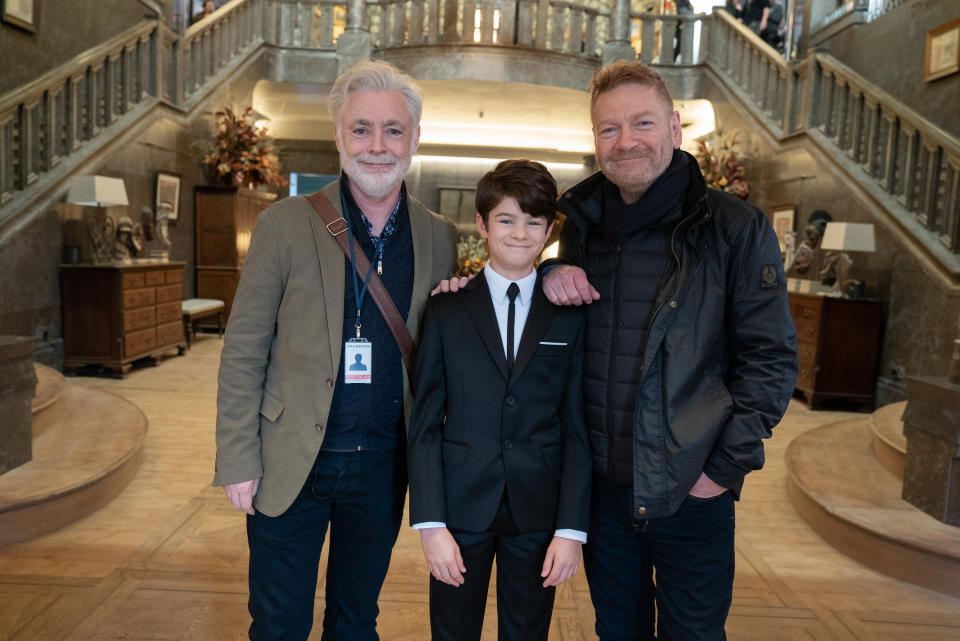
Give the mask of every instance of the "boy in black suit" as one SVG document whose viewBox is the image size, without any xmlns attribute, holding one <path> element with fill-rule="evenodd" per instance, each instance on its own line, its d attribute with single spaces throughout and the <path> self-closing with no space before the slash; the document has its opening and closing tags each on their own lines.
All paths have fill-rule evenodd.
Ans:
<svg viewBox="0 0 960 641">
<path fill-rule="evenodd" d="M 582 378 L 584 315 L 578 307 L 554 307 L 545 298 L 533 265 L 551 231 L 556 209 L 557 184 L 541 164 L 524 160 L 504 160 L 478 182 L 476 199 L 478 232 L 488 241 L 490 259 L 482 273 L 457 293 L 438 294 L 427 303 L 414 378 L 414 400 L 408 443 L 411 524 L 421 532 L 421 542 L 430 572 L 430 616 L 433 641 L 479 641 L 492 563 L 496 556 L 499 641 L 547 640 L 556 586 L 575 574 L 589 521 L 591 457 L 583 415 Z"/>
</svg>

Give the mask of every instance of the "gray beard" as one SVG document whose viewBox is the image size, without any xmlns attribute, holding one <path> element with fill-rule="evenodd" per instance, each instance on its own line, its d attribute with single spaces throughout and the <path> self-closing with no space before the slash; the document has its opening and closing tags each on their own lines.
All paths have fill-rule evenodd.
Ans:
<svg viewBox="0 0 960 641">
<path fill-rule="evenodd" d="M 354 157 L 350 157 L 340 150 L 340 162 L 343 170 L 354 184 L 367 196 L 374 199 L 382 199 L 400 186 L 411 164 L 412 157 L 396 158 L 387 154 L 376 156 L 364 153 Z M 367 162 L 383 158 L 388 158 L 394 161 L 391 170 L 384 174 L 376 174 L 368 173 L 360 163 L 361 159 Z"/>
</svg>

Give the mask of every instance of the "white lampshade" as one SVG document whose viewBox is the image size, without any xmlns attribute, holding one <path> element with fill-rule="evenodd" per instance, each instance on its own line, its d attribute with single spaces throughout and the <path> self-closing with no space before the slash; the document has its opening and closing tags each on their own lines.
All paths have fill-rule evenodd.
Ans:
<svg viewBox="0 0 960 641">
<path fill-rule="evenodd" d="M 90 206 L 106 206 L 125 205 L 129 204 L 123 181 L 118 178 L 99 176 L 88 176 L 76 176 L 71 182 L 67 198 L 67 203 Z"/>
<path fill-rule="evenodd" d="M 874 224 L 867 223 L 828 222 L 819 248 L 826 250 L 853 252 L 875 252 Z"/>
</svg>

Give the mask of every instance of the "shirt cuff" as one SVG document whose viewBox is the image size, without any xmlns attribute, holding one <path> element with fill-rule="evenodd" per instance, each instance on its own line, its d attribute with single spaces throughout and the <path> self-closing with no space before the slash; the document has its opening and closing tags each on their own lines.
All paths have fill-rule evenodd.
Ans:
<svg viewBox="0 0 960 641">
<path fill-rule="evenodd" d="M 412 529 L 417 530 L 432 528 L 445 528 L 446 524 L 443 522 L 420 522 L 412 525 Z"/>
<path fill-rule="evenodd" d="M 559 529 L 555 531 L 555 537 L 569 539 L 577 541 L 583 544 L 587 543 L 587 533 L 583 531 L 568 529 Z"/>
</svg>

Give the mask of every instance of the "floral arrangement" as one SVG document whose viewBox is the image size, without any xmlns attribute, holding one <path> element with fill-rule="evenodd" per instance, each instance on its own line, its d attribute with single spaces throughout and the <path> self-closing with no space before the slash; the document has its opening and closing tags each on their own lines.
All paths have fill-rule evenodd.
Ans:
<svg viewBox="0 0 960 641">
<path fill-rule="evenodd" d="M 469 235 L 465 236 L 461 236 L 457 243 L 458 255 L 458 269 L 457 276 L 461 277 L 479 273 L 483 268 L 487 261 L 488 257 L 486 246 L 486 241 L 477 235 Z"/>
<path fill-rule="evenodd" d="M 213 181 L 234 186 L 246 186 L 253 189 L 263 184 L 275 186 L 283 186 L 289 184 L 280 172 L 278 159 L 272 152 L 272 147 L 265 128 L 256 128 L 251 117 L 252 107 L 247 107 L 242 114 L 235 114 L 229 107 L 215 113 L 218 118 L 213 143 L 204 154 L 202 163 L 207 169 Z"/>
<path fill-rule="evenodd" d="M 744 200 L 749 198 L 749 186 L 744 176 L 745 172 L 743 161 L 738 149 L 736 132 L 729 136 L 725 137 L 718 132 L 714 141 L 708 142 L 701 138 L 697 143 L 697 151 L 695 155 L 708 186 L 712 188 L 730 193 Z"/>
</svg>

